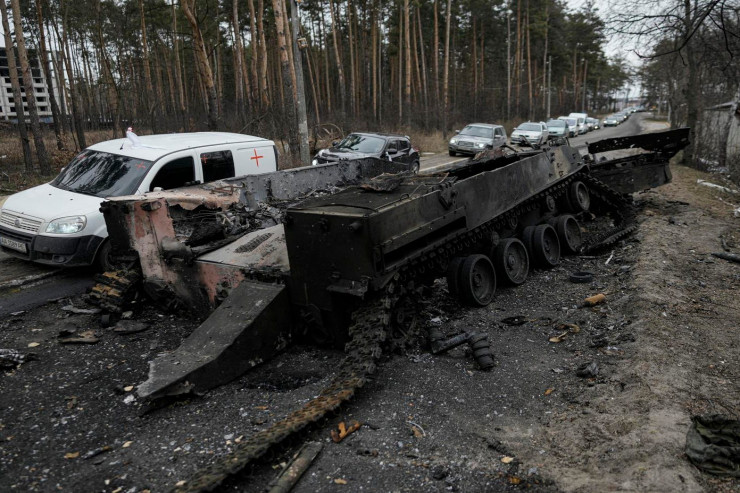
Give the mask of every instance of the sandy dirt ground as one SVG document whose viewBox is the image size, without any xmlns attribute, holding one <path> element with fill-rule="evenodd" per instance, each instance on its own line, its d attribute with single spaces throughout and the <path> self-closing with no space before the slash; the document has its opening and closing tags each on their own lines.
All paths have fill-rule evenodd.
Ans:
<svg viewBox="0 0 740 493">
<path fill-rule="evenodd" d="M 533 272 L 523 287 L 499 289 L 495 302 L 485 309 L 465 309 L 449 299 L 445 280 L 438 280 L 419 308 L 418 322 L 452 335 L 463 330 L 487 333 L 496 357 L 496 367 L 488 372 L 479 371 L 465 347 L 433 357 L 422 341 L 405 351 L 386 355 L 375 377 L 349 404 L 227 482 L 222 491 L 261 491 L 304 441 L 321 441 L 324 449 L 292 491 L 299 492 L 534 491 L 739 492 L 740 480 L 711 477 L 695 469 L 684 456 L 685 439 L 692 415 L 719 413 L 737 418 L 740 411 L 738 329 L 740 266 L 710 255 L 724 249 L 740 254 L 740 228 L 733 212 L 740 197 L 696 184 L 697 177 L 724 184 L 721 177 L 674 165 L 674 183 L 634 196 L 639 209 L 639 230 L 612 248 L 596 255 L 567 257 L 554 269 Z M 135 396 L 134 387 L 146 379 L 149 359 L 175 348 L 198 324 L 186 314 L 170 314 L 143 302 L 135 312 L 144 330 L 126 335 L 101 328 L 96 314 L 76 314 L 62 308 L 69 304 L 88 309 L 84 295 L 60 299 L 0 321 L 0 347 L 35 353 L 36 359 L 0 373 L 0 491 L 100 491 L 122 493 L 167 490 L 256 431 L 268 426 L 318 393 L 330 381 L 342 352 L 300 344 L 233 382 L 211 392 L 149 412 Z M 95 344 L 61 345 L 59 333 L 93 330 L 98 340 Z M 331 442 L 328 432 L 342 421 L 362 422 L 361 428 L 340 443 Z M 593 271 L 592 283 L 577 284 L 567 281 L 572 271 Z M 607 302 L 584 309 L 584 297 L 605 292 Z M 579 376 L 579 368 L 598 368 L 594 375 Z M 582 221 L 585 232 L 597 225 Z"/>
</svg>

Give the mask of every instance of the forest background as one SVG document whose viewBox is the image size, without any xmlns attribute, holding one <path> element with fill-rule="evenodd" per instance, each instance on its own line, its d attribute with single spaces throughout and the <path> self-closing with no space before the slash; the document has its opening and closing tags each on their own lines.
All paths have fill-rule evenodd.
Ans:
<svg viewBox="0 0 740 493">
<path fill-rule="evenodd" d="M 471 121 L 504 123 L 509 131 L 521 120 L 541 120 L 578 110 L 601 116 L 624 105 L 625 87 L 640 80 L 643 102 L 668 114 L 672 125 L 696 126 L 701 107 L 727 101 L 737 93 L 740 77 L 738 25 L 740 8 L 736 0 L 620 0 L 599 11 L 591 1 L 574 10 L 560 0 L 302 0 L 56 0 L 0 0 L 6 45 L 16 47 L 8 52 L 9 78 L 14 79 L 28 106 L 28 131 L 24 137 L 21 124 L 11 131 L 19 136 L 11 150 L 7 136 L 0 152 L 23 164 L 25 173 L 53 174 L 76 151 L 96 141 L 122 136 L 129 125 L 141 133 L 218 130 L 252 134 L 281 141 L 286 165 L 300 164 L 300 104 L 306 107 L 306 131 L 312 144 L 355 130 L 392 131 L 409 134 L 421 149 L 442 147 L 451 130 Z M 48 81 L 54 78 L 64 97 L 50 101 L 53 113 L 51 128 L 44 128 L 34 114 L 33 90 L 23 91 L 33 57 L 40 57 Z M 604 50 L 607 40 L 624 40 L 624 56 L 630 48 L 643 60 L 639 68 L 628 65 L 622 55 L 608 57 Z M 689 149 L 686 160 L 693 162 L 693 149 Z"/>
</svg>

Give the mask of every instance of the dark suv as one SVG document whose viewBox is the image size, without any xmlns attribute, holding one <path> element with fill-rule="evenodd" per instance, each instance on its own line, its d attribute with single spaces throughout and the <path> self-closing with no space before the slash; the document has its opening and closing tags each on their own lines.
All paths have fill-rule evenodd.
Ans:
<svg viewBox="0 0 740 493">
<path fill-rule="evenodd" d="M 312 165 L 324 164 L 338 161 L 373 157 L 407 164 L 411 172 L 418 173 L 420 164 L 419 153 L 411 144 L 409 137 L 400 135 L 375 133 L 358 133 L 350 134 L 340 141 L 332 143 L 332 147 L 320 150 L 312 161 Z"/>
</svg>

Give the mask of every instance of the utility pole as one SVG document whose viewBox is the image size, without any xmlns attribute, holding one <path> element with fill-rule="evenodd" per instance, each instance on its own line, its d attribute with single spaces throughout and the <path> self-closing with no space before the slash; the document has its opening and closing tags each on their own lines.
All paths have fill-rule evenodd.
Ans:
<svg viewBox="0 0 740 493">
<path fill-rule="evenodd" d="M 308 138 L 308 128 L 305 95 L 302 60 L 302 49 L 307 45 L 299 46 L 299 24 L 300 22 L 297 3 L 299 3 L 303 0 L 289 0 L 291 12 L 291 22 L 295 72 L 296 76 L 297 109 L 300 153 L 300 159 L 303 165 L 308 165 L 310 161 Z"/>
<path fill-rule="evenodd" d="M 552 65 L 552 56 L 548 56 L 548 71 L 547 94 L 547 119 L 551 118 L 551 87 Z"/>
</svg>

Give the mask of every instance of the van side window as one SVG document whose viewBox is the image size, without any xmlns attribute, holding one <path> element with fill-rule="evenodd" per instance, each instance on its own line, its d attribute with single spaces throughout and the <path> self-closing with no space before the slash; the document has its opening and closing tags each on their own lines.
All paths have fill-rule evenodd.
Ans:
<svg viewBox="0 0 740 493">
<path fill-rule="evenodd" d="M 204 182 L 207 183 L 212 181 L 235 176 L 235 170 L 233 156 L 229 149 L 224 151 L 219 151 L 203 153 L 200 156 L 203 172 Z"/>
<path fill-rule="evenodd" d="M 150 185 L 150 192 L 156 187 L 164 189 L 170 189 L 185 186 L 186 184 L 195 180 L 195 172 L 194 161 L 191 156 L 186 156 L 166 163 L 157 173 Z"/>
</svg>

